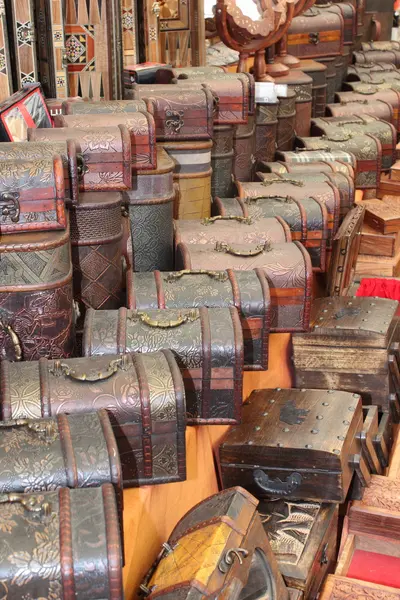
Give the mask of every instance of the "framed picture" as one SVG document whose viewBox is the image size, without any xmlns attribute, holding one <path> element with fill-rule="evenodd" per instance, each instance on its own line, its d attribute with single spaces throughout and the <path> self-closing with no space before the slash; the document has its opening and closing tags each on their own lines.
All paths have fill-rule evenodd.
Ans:
<svg viewBox="0 0 400 600">
<path fill-rule="evenodd" d="M 40 84 L 32 84 L 19 91 L 0 104 L 0 141 L 6 141 L 17 142 L 26 141 L 27 137 L 27 130 L 30 128 L 51 128 L 53 124 L 42 93 Z"/>
</svg>

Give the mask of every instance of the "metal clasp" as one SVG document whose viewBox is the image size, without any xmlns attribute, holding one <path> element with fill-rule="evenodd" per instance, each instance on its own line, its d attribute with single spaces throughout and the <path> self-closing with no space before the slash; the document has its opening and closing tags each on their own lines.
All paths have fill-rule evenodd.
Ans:
<svg viewBox="0 0 400 600">
<path fill-rule="evenodd" d="M 89 167 L 86 165 L 86 161 L 84 156 L 81 152 L 76 154 L 77 164 L 77 169 L 78 177 L 81 178 L 89 171 Z"/>
<path fill-rule="evenodd" d="M 236 557 L 240 565 L 242 565 L 243 561 L 242 557 L 245 558 L 247 557 L 249 553 L 246 549 L 240 548 L 234 548 L 227 551 L 218 566 L 219 571 L 225 574 L 230 569 L 234 562 Z"/>
<path fill-rule="evenodd" d="M 309 34 L 309 40 L 310 44 L 317 45 L 319 44 L 320 40 L 320 36 L 319 32 L 312 32 L 310 33 Z"/>
<path fill-rule="evenodd" d="M 180 111 L 166 110 L 165 128 L 171 132 L 171 133 L 178 134 L 184 125 L 184 111 Z"/>
<path fill-rule="evenodd" d="M 6 218 L 10 218 L 13 223 L 18 223 L 20 216 L 20 207 L 19 200 L 20 196 L 19 192 L 3 192 L 0 196 L 0 202 L 1 216 Z"/>
</svg>

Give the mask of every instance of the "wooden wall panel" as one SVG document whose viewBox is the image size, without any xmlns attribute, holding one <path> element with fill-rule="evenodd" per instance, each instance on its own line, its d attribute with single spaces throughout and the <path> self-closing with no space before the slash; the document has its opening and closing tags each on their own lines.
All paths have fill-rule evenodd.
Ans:
<svg viewBox="0 0 400 600">
<path fill-rule="evenodd" d="M 38 63 L 39 75 L 45 95 L 50 98 L 68 98 L 68 85 L 65 43 L 64 20 L 63 7 L 62 0 L 37 0 L 36 9 L 36 25 L 38 40 Z"/>
<path fill-rule="evenodd" d="M 13 90 L 11 72 L 11 68 L 9 60 L 9 52 L 7 30 L 4 0 L 0 0 L 0 102 L 4 100 L 12 94 Z"/>
<path fill-rule="evenodd" d="M 9 4 L 10 11 L 7 18 L 10 20 L 9 26 L 12 33 L 15 61 L 15 72 L 16 82 L 18 89 L 22 88 L 24 84 L 36 82 L 38 78 L 35 33 L 33 0 L 12 0 Z"/>
<path fill-rule="evenodd" d="M 123 65 L 126 66 L 132 64 L 136 64 L 139 62 L 138 55 L 137 24 L 136 0 L 121 0 L 121 14 L 122 36 L 123 60 Z"/>
</svg>

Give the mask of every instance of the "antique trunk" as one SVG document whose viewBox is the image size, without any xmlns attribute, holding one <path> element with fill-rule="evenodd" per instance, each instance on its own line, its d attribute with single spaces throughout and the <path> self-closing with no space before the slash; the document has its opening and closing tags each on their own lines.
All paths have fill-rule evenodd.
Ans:
<svg viewBox="0 0 400 600">
<path fill-rule="evenodd" d="M 33 231 L 47 231 L 65 229 L 67 225 L 65 206 L 64 170 L 61 156 L 56 154 L 52 157 L 27 161 L 11 160 L 0 163 L 0 234 L 8 234 L 27 233 Z"/>
<path fill-rule="evenodd" d="M 66 42 L 64 26 L 64 13 L 62 0 L 38 0 L 35 2 L 36 16 L 35 22 L 37 41 L 37 55 L 39 76 L 46 98 L 58 99 L 61 104 L 68 96 L 68 87 L 67 60 L 65 46 Z"/>
<path fill-rule="evenodd" d="M 342 15 L 344 22 L 344 29 L 343 42 L 344 46 L 350 46 L 352 47 L 355 41 L 355 37 L 357 32 L 356 13 L 356 10 L 352 4 L 348 2 L 339 2 L 331 5 L 327 8 L 324 7 L 323 13 L 328 12 L 334 12 Z M 319 4 L 324 4 L 324 0 L 323 1 Z M 318 9 L 318 1 L 316 7 Z"/>
<path fill-rule="evenodd" d="M 276 196 L 293 198 L 302 202 L 304 198 L 312 198 L 325 205 L 328 216 L 328 247 L 331 247 L 333 238 L 339 225 L 340 207 L 340 196 L 337 188 L 329 182 L 313 183 L 315 182 L 302 182 L 284 175 L 271 175 L 270 181 L 242 183 L 237 182 L 237 186 L 238 194 L 241 199 L 251 203 L 253 198 L 269 196 Z M 324 231 L 324 226 L 319 229 Z M 321 217 L 319 217 L 319 223 L 321 223 Z"/>
<path fill-rule="evenodd" d="M 258 502 L 253 496 L 240 487 L 234 487 L 207 498 L 196 505 L 179 521 L 144 580 L 140 588 L 142 595 L 149 599 L 178 600 L 200 600 L 204 598 L 249 598 L 272 598 L 271 594 L 278 600 L 289 600 L 289 592 L 285 585 L 256 509 Z"/>
<path fill-rule="evenodd" d="M 72 291 L 72 270 L 69 225 L 65 231 L 43 232 L 36 232 L 3 236 L 0 241 L 0 357 L 12 360 L 37 360 L 42 356 L 52 358 L 59 358 L 71 356 L 74 344 L 74 315 Z"/>
<path fill-rule="evenodd" d="M 235 178 L 240 181 L 247 181 L 252 179 L 253 165 L 253 161 L 255 156 L 256 142 L 256 128 L 254 116 L 249 115 L 247 124 L 243 125 L 239 125 L 235 128 L 233 144 L 234 155 L 232 172 Z"/>
<path fill-rule="evenodd" d="M 166 309 L 129 310 L 122 308 L 117 311 L 89 311 L 86 316 L 83 343 L 83 352 L 85 356 L 105 355 L 138 352 L 144 353 L 157 351 L 168 347 L 173 353 L 181 370 L 185 389 L 187 423 L 195 425 L 202 424 L 227 424 L 240 422 L 242 399 L 243 336 L 236 308 L 218 308 L 210 309 L 202 307 L 198 309 Z"/>
<path fill-rule="evenodd" d="M 353 205 L 354 203 L 355 191 L 354 180 L 344 173 L 335 173 L 331 172 L 325 173 L 320 171 L 319 173 L 312 172 L 304 173 L 299 172 L 295 173 L 269 173 L 257 172 L 256 175 L 262 181 L 267 181 L 272 177 L 279 177 L 285 179 L 291 179 L 294 181 L 305 184 L 329 182 L 337 188 L 340 196 L 340 216 L 344 216 Z"/>
<path fill-rule="evenodd" d="M 283 76 L 279 77 L 279 85 L 287 85 L 289 90 L 295 91 L 296 97 L 296 109 L 295 130 L 298 135 L 309 135 L 310 120 L 312 113 L 312 96 L 313 80 L 310 76 L 303 72 L 298 70 L 290 70 L 288 74 Z M 272 158 L 267 159 L 263 157 L 262 160 L 272 160 Z"/>
<path fill-rule="evenodd" d="M 9 10 L 7 16 L 10 39 L 13 43 L 11 54 L 15 63 L 14 75 L 16 79 L 16 89 L 22 89 L 24 85 L 38 81 L 37 59 L 36 52 L 36 42 L 34 18 L 35 9 L 33 0 L 12 0 L 6 4 Z"/>
<path fill-rule="evenodd" d="M 364 116 L 353 116 L 352 118 L 342 117 L 334 117 L 314 119 L 311 126 L 311 134 L 316 136 L 327 135 L 332 132 L 340 131 L 346 134 L 359 134 L 369 133 L 375 136 L 381 142 L 382 148 L 382 170 L 388 170 L 395 160 L 395 156 L 397 140 L 397 131 L 391 123 L 384 122 L 373 116 L 366 115 Z"/>
<path fill-rule="evenodd" d="M 398 133 L 400 130 L 400 113 L 399 109 L 400 103 L 400 92 L 390 88 L 391 87 L 381 87 L 378 85 L 373 85 L 360 82 L 354 84 L 358 88 L 353 92 L 338 92 L 335 97 L 336 101 L 339 102 L 351 100 L 367 100 L 368 104 L 377 100 L 382 100 L 390 104 L 393 109 L 393 123 Z"/>
<path fill-rule="evenodd" d="M 131 139 L 131 162 L 133 170 L 151 170 L 157 167 L 155 126 L 154 119 L 150 113 L 143 111 L 137 111 L 136 113 L 114 114 L 103 114 L 63 115 L 56 117 L 57 127 L 69 127 L 81 129 L 90 129 L 105 126 L 109 127 L 112 126 L 124 125 L 128 128 Z"/>
<path fill-rule="evenodd" d="M 354 64 L 349 66 L 346 81 L 362 81 L 364 77 L 369 78 L 373 76 L 385 77 L 391 74 L 397 75 L 397 67 L 393 64 L 368 63 L 366 64 Z"/>
<path fill-rule="evenodd" d="M 391 38 L 393 22 L 393 4 L 391 0 L 366 0 L 365 4 L 364 19 L 364 26 L 362 29 L 362 40 L 365 42 L 370 42 L 370 40 L 390 40 Z"/>
<path fill-rule="evenodd" d="M 400 249 L 400 236 L 399 232 L 391 234 L 382 234 L 374 228 L 366 224 L 363 224 L 361 232 L 361 239 L 359 253 L 363 255 L 370 255 L 388 257 L 394 257 Z"/>
<path fill-rule="evenodd" d="M 271 196 L 267 194 L 254 198 L 215 198 L 215 204 L 216 212 L 226 218 L 233 217 L 254 221 L 258 224 L 272 217 L 283 219 L 290 228 L 293 240 L 301 241 L 309 252 L 314 271 L 324 272 L 326 268 L 326 247 L 328 235 L 328 216 L 325 204 L 313 198 L 303 197 L 302 201 L 285 196 Z"/>
<path fill-rule="evenodd" d="M 230 194 L 232 186 L 232 176 L 234 161 L 234 138 L 235 128 L 231 125 L 214 125 L 213 140 L 211 154 L 211 164 L 212 170 L 210 203 L 207 207 L 209 211 L 211 210 L 211 198 L 221 194 Z M 258 132 L 257 114 L 256 119 L 256 137 Z M 203 215 L 197 215 L 206 217 L 210 215 L 210 211 Z M 256 138 L 256 148 L 257 146 L 257 136 Z"/>
<path fill-rule="evenodd" d="M 337 56 L 343 54 L 344 34 L 344 21 L 342 15 L 334 12 L 324 11 L 314 6 L 302 14 L 294 18 L 288 30 L 287 43 L 289 53 L 300 58 L 313 58 Z"/>
<path fill-rule="evenodd" d="M 174 309 L 195 308 L 205 306 L 209 308 L 237 307 L 243 333 L 244 355 L 244 370 L 257 370 L 266 369 L 268 365 L 268 342 L 270 323 L 270 293 L 267 280 L 261 269 L 247 271 L 228 271 L 193 271 L 189 270 L 174 272 L 128 273 L 127 290 L 128 307 L 135 311 L 145 311 L 149 309 Z"/>
<path fill-rule="evenodd" d="M 336 61 L 336 57 L 327 57 L 323 58 L 319 57 L 318 60 L 318 64 L 321 64 L 326 67 L 326 81 L 327 85 L 326 94 L 326 103 L 333 103 L 336 90 L 336 67 L 335 65 Z"/>
<path fill-rule="evenodd" d="M 3 551 L 1 560 L 2 586 L 7 597 L 19 600 L 26 598 L 57 598 L 83 600 L 89 598 L 95 600 L 120 600 L 124 597 L 122 576 L 123 554 L 116 498 L 113 486 L 108 483 L 99 487 L 88 489 L 70 489 L 66 487 L 41 493 L 5 494 L 1 496 L 0 517 L 8 538 L 3 540 Z"/>
<path fill-rule="evenodd" d="M 158 146 L 157 151 L 157 168 L 151 171 L 139 171 L 133 174 L 133 189 L 122 194 L 124 205 L 129 215 L 133 256 L 132 270 L 137 271 L 151 271 L 156 269 L 167 270 L 173 268 L 173 223 L 174 201 L 176 192 L 173 181 L 174 171 L 178 166 L 165 150 Z"/>
<path fill-rule="evenodd" d="M 22 419 L 0 423 L 0 494 L 19 493 L 36 493 L 61 487 L 65 488 L 98 487 L 106 482 L 114 485 L 120 510 L 122 507 L 122 472 L 116 441 L 106 409 L 101 410 L 83 415 L 66 415 L 62 414 L 46 419 Z"/>
<path fill-rule="evenodd" d="M 342 391 L 306 389 L 279 389 L 254 390 L 243 407 L 242 424 L 229 430 L 219 447 L 220 472 L 223 488 L 230 487 L 239 479 L 243 486 L 260 498 L 281 498 L 296 500 L 339 503 L 344 502 L 353 477 L 357 461 L 360 457 L 357 453 L 359 445 L 356 435 L 362 429 L 363 417 L 360 395 Z"/>
<path fill-rule="evenodd" d="M 82 311 L 87 307 L 99 309 L 118 308 L 123 300 L 122 231 L 122 216 L 121 211 L 122 195 L 117 192 L 93 192 L 80 194 L 79 203 L 70 205 L 71 237 L 73 272 L 74 296 Z"/>
<path fill-rule="evenodd" d="M 312 89 L 312 117 L 321 117 L 325 115 L 325 109 L 327 101 L 327 66 L 313 60 L 308 59 L 300 61 L 299 66 L 294 69 L 299 70 L 310 76 L 313 80 Z"/>
<path fill-rule="evenodd" d="M 27 136 L 28 128 L 52 128 L 52 121 L 41 92 L 40 84 L 34 84 L 28 86 L 4 100 L 0 105 L 0 141 L 5 142 L 19 142 L 27 140 Z"/>
<path fill-rule="evenodd" d="M 83 192 L 94 191 L 120 191 L 132 188 L 131 145 L 130 133 L 126 125 L 105 127 L 94 127 L 90 129 L 69 128 L 69 127 L 49 129 L 29 129 L 28 134 L 28 141 L 52 142 L 74 140 L 80 164 L 78 171 L 79 183 L 79 190 Z"/>
<path fill-rule="evenodd" d="M 338 131 L 319 137 L 297 137 L 296 142 L 297 146 L 309 150 L 321 150 L 328 151 L 331 149 L 338 149 L 351 152 L 357 158 L 357 171 L 355 181 L 356 187 L 360 189 L 374 189 L 378 187 L 382 165 L 382 146 L 379 140 L 373 135 L 357 133 L 354 134 Z"/>
<path fill-rule="evenodd" d="M 343 174 L 350 178 L 352 180 L 354 180 L 354 169 L 350 164 L 339 161 L 321 161 L 313 163 L 286 163 L 282 161 L 268 162 L 262 161 L 257 164 L 258 171 L 268 173 L 285 174 L 283 173 L 298 174 L 306 176 L 313 174 L 321 174 L 323 173 L 328 175 Z"/>
<path fill-rule="evenodd" d="M 354 114 L 361 115 L 369 115 L 388 122 L 397 127 L 397 122 L 394 117 L 393 107 L 389 103 L 382 100 L 372 101 L 366 99 L 362 100 L 348 96 L 347 99 L 343 100 L 339 103 L 333 103 L 326 106 L 326 115 L 329 117 L 342 117 L 353 118 Z"/>
<path fill-rule="evenodd" d="M 101 408 L 106 408 L 110 416 L 121 459 L 124 487 L 133 487 L 184 480 L 186 476 L 185 461 L 185 397 L 182 377 L 172 353 L 168 350 L 153 353 L 84 358 L 50 361 L 43 359 L 37 362 L 11 363 L 5 360 L 1 364 L 1 408 L 3 421 L 28 418 L 37 419 L 63 414 L 85 414 Z"/>
<path fill-rule="evenodd" d="M 258 507 L 259 514 L 273 551 L 286 584 L 291 587 L 302 591 L 307 599 L 315 600 L 322 584 L 328 572 L 333 571 L 336 557 L 338 525 L 338 507 L 334 504 L 321 504 L 313 502 L 293 502 L 282 500 L 269 502 L 261 501 Z"/>
<path fill-rule="evenodd" d="M 155 119 L 157 142 L 164 141 L 183 141 L 194 140 L 199 141 L 213 139 L 214 96 L 208 88 L 186 90 L 178 86 L 170 86 L 158 86 L 160 90 L 147 86 L 140 86 L 135 92 L 135 98 L 147 100 Z"/>
<path fill-rule="evenodd" d="M 279 100 L 277 116 L 278 122 L 276 136 L 276 150 L 289 151 L 293 149 L 294 143 L 296 116 L 296 92 L 289 88 L 286 90 L 278 93 L 278 102 Z"/>
<path fill-rule="evenodd" d="M 354 52 L 354 59 L 356 66 L 361 65 L 368 65 L 372 63 L 375 64 L 390 65 L 395 64 L 397 69 L 400 64 L 400 52 L 395 51 L 388 47 L 386 50 L 382 49 L 370 49 L 366 51 Z"/>
<path fill-rule="evenodd" d="M 256 106 L 255 125 L 255 160 L 272 160 L 275 154 L 276 148 L 276 142 L 278 122 L 278 103 L 277 99 L 274 99 L 269 102 L 257 102 Z M 228 194 L 218 193 L 214 195 L 230 195 L 230 190 L 227 186 Z"/>
<path fill-rule="evenodd" d="M 166 150 L 175 164 L 173 178 L 176 185 L 176 190 L 174 206 L 174 217 L 181 219 L 209 217 L 211 208 L 212 168 L 220 166 L 222 171 L 222 165 L 216 164 L 216 157 L 212 157 L 212 141 L 167 142 L 158 145 Z"/>
<path fill-rule="evenodd" d="M 296 387 L 338 388 L 359 393 L 366 404 L 374 404 L 386 409 L 390 408 L 390 393 L 399 389 L 398 379 L 399 371 L 398 365 L 399 353 L 396 341 L 398 337 L 396 314 L 397 302 L 391 300 L 376 298 L 331 297 L 316 299 L 313 304 L 310 324 L 312 330 L 306 335 L 299 334 L 293 336 L 293 361 L 295 372 L 295 383 Z"/>
<path fill-rule="evenodd" d="M 292 331 L 303 331 L 308 329 L 311 297 L 312 291 L 312 268 L 310 256 L 301 243 L 296 242 L 281 244 L 275 244 L 269 247 L 261 245 L 247 246 L 236 244 L 232 246 L 225 244 L 212 245 L 180 244 L 176 252 L 176 269 L 201 269 L 214 270 L 223 268 L 248 271 L 258 268 L 262 269 L 270 287 L 271 303 L 271 330 L 275 332 Z"/>
<path fill-rule="evenodd" d="M 322 592 L 320 596 L 320 600 L 344 600 L 347 598 L 354 600 L 378 599 L 387 600 L 400 600 L 400 590 L 395 588 L 380 585 L 352 578 L 345 577 L 341 577 L 337 575 L 329 575 L 324 585 Z"/>
<path fill-rule="evenodd" d="M 151 112 L 151 106 L 148 102 L 141 100 L 111 100 L 76 102 L 75 99 L 65 101 L 62 106 L 63 110 L 63 114 L 67 115 L 98 114 L 114 114 L 133 113 L 145 111 Z"/>
<path fill-rule="evenodd" d="M 340 161 L 351 166 L 355 174 L 357 165 L 357 160 L 354 154 L 339 149 L 319 150 L 309 150 L 301 148 L 297 148 L 292 152 L 277 152 L 276 156 L 277 160 L 282 161 L 291 165 L 298 165 L 307 169 L 311 168 L 311 164 L 323 161 L 331 162 L 334 161 Z"/>
</svg>

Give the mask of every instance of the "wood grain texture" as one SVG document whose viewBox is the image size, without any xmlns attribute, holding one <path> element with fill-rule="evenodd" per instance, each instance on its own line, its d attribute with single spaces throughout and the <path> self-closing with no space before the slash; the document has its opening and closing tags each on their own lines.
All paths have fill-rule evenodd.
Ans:
<svg viewBox="0 0 400 600">
<path fill-rule="evenodd" d="M 319 600 L 398 600 L 400 597 L 400 590 L 393 588 L 348 578 L 330 575 L 327 579 Z"/>
<path fill-rule="evenodd" d="M 11 74 L 10 55 L 8 43 L 7 27 L 6 20 L 4 1 L 0 2 L 0 101 L 7 99 L 12 94 L 13 90 L 12 78 Z"/>
<path fill-rule="evenodd" d="M 16 82 L 19 90 L 26 84 L 33 83 L 38 80 L 36 53 L 36 45 L 34 19 L 34 11 L 33 0 L 11 0 L 9 4 L 11 11 L 11 22 L 9 26 L 12 31 L 16 64 L 15 69 Z"/>
<path fill-rule="evenodd" d="M 387 257 L 393 258 L 400 249 L 400 232 L 386 235 L 381 233 L 369 225 L 364 224 L 361 231 L 360 254 Z"/>
</svg>

